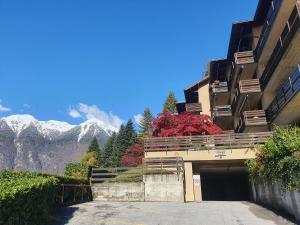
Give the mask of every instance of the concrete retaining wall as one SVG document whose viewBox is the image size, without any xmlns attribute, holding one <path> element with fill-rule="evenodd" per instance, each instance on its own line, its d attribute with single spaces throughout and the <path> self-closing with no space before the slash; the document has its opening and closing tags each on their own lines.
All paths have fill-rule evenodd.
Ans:
<svg viewBox="0 0 300 225">
<path fill-rule="evenodd" d="M 284 190 L 279 183 L 275 184 L 260 183 L 254 182 L 252 180 L 252 189 L 253 199 L 254 201 L 285 212 L 295 217 L 298 222 L 300 223 L 300 192 L 295 190 Z"/>
<path fill-rule="evenodd" d="M 183 176 L 179 176 L 172 174 L 166 174 L 164 175 L 145 175 L 143 179 L 145 184 L 145 201 L 170 202 L 184 202 L 184 193 L 183 180 Z"/>
<path fill-rule="evenodd" d="M 144 183 L 140 182 L 142 183 L 109 183 L 93 184 L 92 187 L 93 199 L 95 200 L 108 201 L 124 201 L 128 202 L 133 201 L 144 201 Z"/>
<path fill-rule="evenodd" d="M 184 197 L 183 176 L 179 176 L 171 174 L 167 174 L 163 175 L 145 175 L 142 183 L 105 183 L 93 184 L 92 187 L 93 199 L 103 201 L 123 201 L 127 202 L 132 201 L 146 201 L 169 202 L 184 202 Z"/>
</svg>

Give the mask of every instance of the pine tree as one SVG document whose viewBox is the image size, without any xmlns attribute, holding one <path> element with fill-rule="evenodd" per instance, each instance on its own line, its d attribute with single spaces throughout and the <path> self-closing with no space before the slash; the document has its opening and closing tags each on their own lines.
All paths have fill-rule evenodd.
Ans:
<svg viewBox="0 0 300 225">
<path fill-rule="evenodd" d="M 163 111 L 167 111 L 172 114 L 176 114 L 177 113 L 176 104 L 177 100 L 173 92 L 170 92 L 163 106 Z"/>
<path fill-rule="evenodd" d="M 113 149 L 113 153 L 111 158 L 112 166 L 115 167 L 120 166 L 121 162 L 121 159 L 125 154 L 128 147 L 136 143 L 137 139 L 137 136 L 135 131 L 134 130 L 133 123 L 130 119 L 125 126 L 123 125 L 122 124 L 115 140 Z"/>
<path fill-rule="evenodd" d="M 86 152 L 99 152 L 100 150 L 100 148 L 96 137 L 94 137 L 90 144 L 88 148 L 88 151 Z"/>
<path fill-rule="evenodd" d="M 114 132 L 108 140 L 106 144 L 105 145 L 103 153 L 101 156 L 100 164 L 104 166 L 104 167 L 108 167 L 112 166 L 112 155 L 114 151 L 114 144 L 116 140 L 117 136 L 118 135 Z"/>
<path fill-rule="evenodd" d="M 152 125 L 153 117 L 149 108 L 145 108 L 143 113 L 142 118 L 139 124 L 140 132 L 144 137 L 150 135 L 152 131 Z"/>
</svg>

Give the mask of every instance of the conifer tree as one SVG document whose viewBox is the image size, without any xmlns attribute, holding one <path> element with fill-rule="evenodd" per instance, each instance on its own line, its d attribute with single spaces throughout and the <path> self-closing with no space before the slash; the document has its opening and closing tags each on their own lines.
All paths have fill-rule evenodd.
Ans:
<svg viewBox="0 0 300 225">
<path fill-rule="evenodd" d="M 144 137 L 146 136 L 150 136 L 148 135 L 151 134 L 152 130 L 152 125 L 153 117 L 149 108 L 145 108 L 143 113 L 142 118 L 139 124 L 140 132 Z"/>
<path fill-rule="evenodd" d="M 166 111 L 172 114 L 176 114 L 177 113 L 176 104 L 177 100 L 173 92 L 170 92 L 163 106 L 163 111 Z"/>
<path fill-rule="evenodd" d="M 114 144 L 116 140 L 117 136 L 118 135 L 114 132 L 108 140 L 106 144 L 105 145 L 103 153 L 101 156 L 100 164 L 104 166 L 104 167 L 108 167 L 112 165 L 112 155 L 114 151 Z"/>
<path fill-rule="evenodd" d="M 94 137 L 90 144 L 88 148 L 88 151 L 86 152 L 99 152 L 100 150 L 100 148 L 96 137 Z"/>
</svg>

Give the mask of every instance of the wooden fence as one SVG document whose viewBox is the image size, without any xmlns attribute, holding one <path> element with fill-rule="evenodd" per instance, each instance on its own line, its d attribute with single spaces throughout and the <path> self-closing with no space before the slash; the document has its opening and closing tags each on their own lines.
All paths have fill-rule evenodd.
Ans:
<svg viewBox="0 0 300 225">
<path fill-rule="evenodd" d="M 272 132 L 259 132 L 255 133 L 227 133 L 220 135 L 207 135 L 195 136 L 173 137 L 169 137 L 149 138 L 145 140 L 144 147 L 145 153 L 150 152 L 173 151 L 192 151 L 226 149 L 236 149 L 255 148 L 256 146 L 264 144 L 268 138 L 272 135 Z"/>
<path fill-rule="evenodd" d="M 61 184 L 61 198 L 60 200 L 63 205 L 69 205 L 77 203 L 86 201 L 90 201 L 92 200 L 91 187 L 90 185 L 77 184 Z"/>
</svg>

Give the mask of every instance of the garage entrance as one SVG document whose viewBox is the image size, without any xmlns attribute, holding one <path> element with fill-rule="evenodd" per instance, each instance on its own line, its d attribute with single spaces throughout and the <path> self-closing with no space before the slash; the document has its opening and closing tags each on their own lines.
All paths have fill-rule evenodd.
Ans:
<svg viewBox="0 0 300 225">
<path fill-rule="evenodd" d="M 249 200 L 249 190 L 248 173 L 241 171 L 210 171 L 208 172 L 201 172 L 201 182 L 202 196 L 202 200 L 207 201 L 244 201 Z"/>
</svg>

